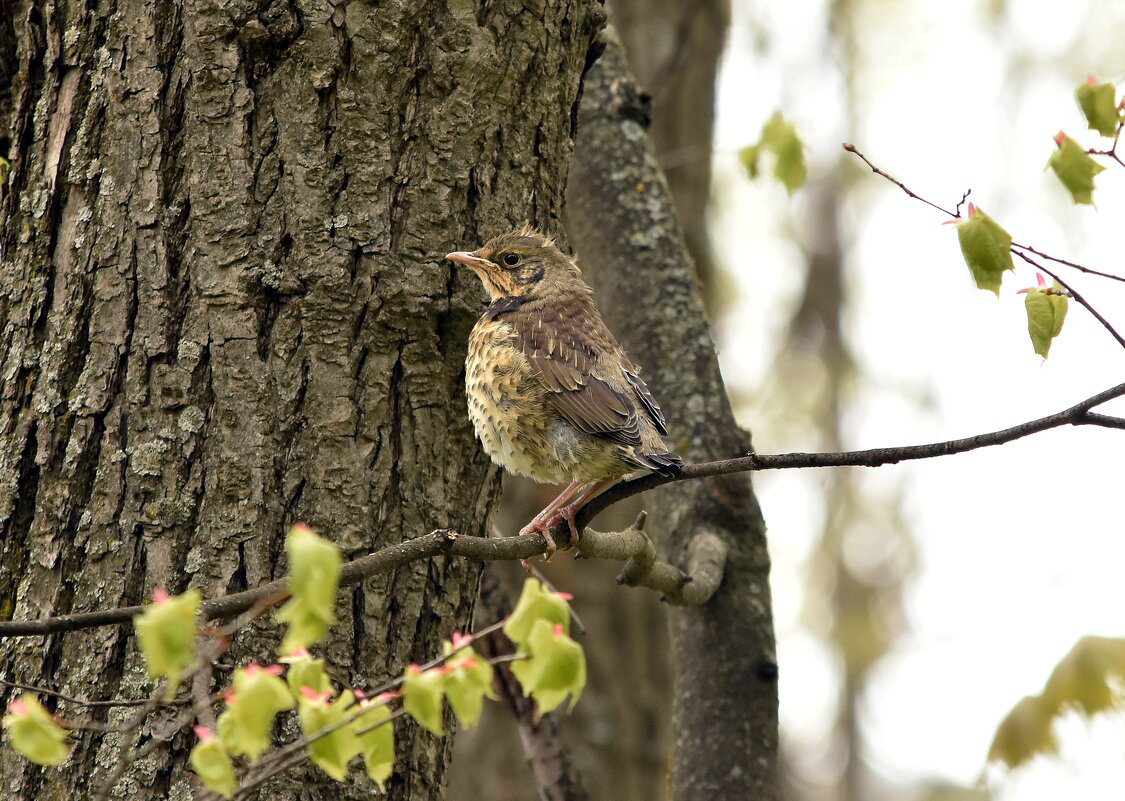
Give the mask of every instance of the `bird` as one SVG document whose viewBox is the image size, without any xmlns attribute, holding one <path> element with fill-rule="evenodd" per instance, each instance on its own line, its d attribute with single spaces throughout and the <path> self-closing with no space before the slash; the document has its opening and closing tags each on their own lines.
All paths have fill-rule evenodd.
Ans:
<svg viewBox="0 0 1125 801">
<path fill-rule="evenodd" d="M 466 358 L 466 390 L 469 414 L 478 437 L 490 458 L 506 470 L 545 484 L 566 484 L 565 489 L 520 531 L 521 535 L 539 532 L 547 542 L 546 559 L 558 548 L 550 530 L 563 521 L 568 523 L 572 546 L 579 538 L 574 516 L 592 499 L 625 476 L 643 469 L 674 477 L 684 463 L 661 439 L 668 434 L 665 417 L 638 370 L 605 324 L 576 261 L 563 253 L 553 240 L 527 225 L 520 229 L 494 237 L 475 251 L 450 252 L 445 259 L 474 270 L 487 291 L 491 302 L 471 331 Z"/>
</svg>

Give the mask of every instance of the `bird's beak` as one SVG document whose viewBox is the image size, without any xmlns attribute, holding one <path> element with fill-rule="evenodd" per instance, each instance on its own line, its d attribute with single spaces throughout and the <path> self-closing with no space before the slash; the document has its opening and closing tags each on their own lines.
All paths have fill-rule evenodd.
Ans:
<svg viewBox="0 0 1125 801">
<path fill-rule="evenodd" d="M 472 252 L 453 252 L 448 254 L 445 258 L 458 264 L 472 268 L 478 272 L 487 271 L 489 267 L 493 266 L 491 262 L 483 258 Z"/>
</svg>

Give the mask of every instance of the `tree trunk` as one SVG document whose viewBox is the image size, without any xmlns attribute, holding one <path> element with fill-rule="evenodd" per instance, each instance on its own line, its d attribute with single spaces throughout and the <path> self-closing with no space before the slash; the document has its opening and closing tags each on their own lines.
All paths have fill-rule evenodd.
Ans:
<svg viewBox="0 0 1125 801">
<path fill-rule="evenodd" d="M 644 378 L 664 409 L 675 448 L 689 461 L 725 458 L 749 451 L 749 437 L 735 423 L 726 396 L 694 276 L 670 202 L 669 194 L 645 130 L 648 118 L 635 85 L 628 75 L 620 46 L 612 42 L 589 76 L 583 101 L 582 129 L 568 187 L 567 227 L 583 268 L 597 291 L 603 313 L 635 361 L 645 368 Z M 720 535 L 730 548 L 723 581 L 718 593 L 702 609 L 669 609 L 674 684 L 672 797 L 677 801 L 768 801 L 776 796 L 777 676 L 764 523 L 746 475 L 663 486 L 644 501 L 653 516 L 651 530 L 665 559 L 680 560 L 695 534 L 707 531 Z"/>
<path fill-rule="evenodd" d="M 686 247 L 701 281 L 704 302 L 711 309 L 721 309 L 727 296 L 713 262 L 707 216 L 711 195 L 711 164 L 715 103 L 715 82 L 730 22 L 730 0 L 611 0 L 611 16 L 624 45 L 628 63 L 641 90 L 651 98 L 652 118 L 650 133 L 657 158 L 667 180 Z"/>
<path fill-rule="evenodd" d="M 14 166 L 0 206 L 0 618 L 24 619 L 140 603 L 158 586 L 219 596 L 284 575 L 283 535 L 290 522 L 305 520 L 352 555 L 447 526 L 482 534 L 498 482 L 470 431 L 462 393 L 464 342 L 484 300 L 475 277 L 456 274 L 441 256 L 529 219 L 545 225 L 559 213 L 580 80 L 602 13 L 596 2 L 505 4 L 250 2 L 123 0 L 90 6 L 64 0 L 0 1 L 0 99 L 0 137 Z M 438 650 L 440 640 L 469 620 L 479 569 L 458 560 L 435 559 L 355 587 L 340 602 L 335 638 L 323 648 L 340 682 L 367 689 Z M 86 698 L 143 698 L 150 689 L 128 627 L 4 642 L 0 677 Z M 122 735 L 80 734 L 68 765 L 43 771 L 0 749 L 0 794 L 12 799 L 87 798 L 117 765 L 119 750 L 153 736 L 150 728 Z M 402 724 L 391 798 L 440 798 L 449 743 Z M 190 737 L 181 737 L 132 764 L 114 798 L 187 798 L 192 779 L 182 768 Z M 365 782 L 335 785 L 310 767 L 273 782 L 261 798 L 370 798 Z M 226 663 L 273 659 L 278 628 L 264 617 L 239 635 Z M 128 712 L 95 712 L 95 718 L 119 723 Z M 63 703 L 57 711 L 70 717 L 86 714 Z"/>
</svg>

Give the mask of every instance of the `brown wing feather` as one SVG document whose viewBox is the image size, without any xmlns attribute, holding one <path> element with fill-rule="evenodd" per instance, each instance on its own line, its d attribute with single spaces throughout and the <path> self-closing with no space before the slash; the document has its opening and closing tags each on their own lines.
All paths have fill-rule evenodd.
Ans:
<svg viewBox="0 0 1125 801">
<path fill-rule="evenodd" d="M 659 406 L 649 390 L 646 383 L 637 375 L 629 369 L 625 369 L 624 373 L 629 383 L 637 394 L 639 400 L 661 435 L 668 435 L 665 418 Z"/>
<path fill-rule="evenodd" d="M 531 309 L 522 308 L 513 312 L 509 318 L 516 330 L 520 348 L 528 358 L 533 371 L 551 393 L 551 399 L 559 414 L 581 431 L 629 446 L 641 445 L 640 426 L 637 407 L 630 397 L 593 374 L 598 353 L 620 348 L 588 298 L 576 297 L 569 300 Z M 660 429 L 664 420 L 642 381 L 623 368 L 621 378 L 632 385 L 650 417 L 655 407 L 654 421 Z"/>
</svg>

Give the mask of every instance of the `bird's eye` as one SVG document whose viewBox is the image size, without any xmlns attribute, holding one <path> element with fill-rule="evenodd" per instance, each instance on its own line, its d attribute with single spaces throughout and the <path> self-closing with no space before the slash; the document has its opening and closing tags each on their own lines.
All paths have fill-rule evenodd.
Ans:
<svg viewBox="0 0 1125 801">
<path fill-rule="evenodd" d="M 506 253 L 502 258 L 503 264 L 509 267 L 514 267 L 520 263 L 520 256 L 515 253 Z"/>
</svg>

